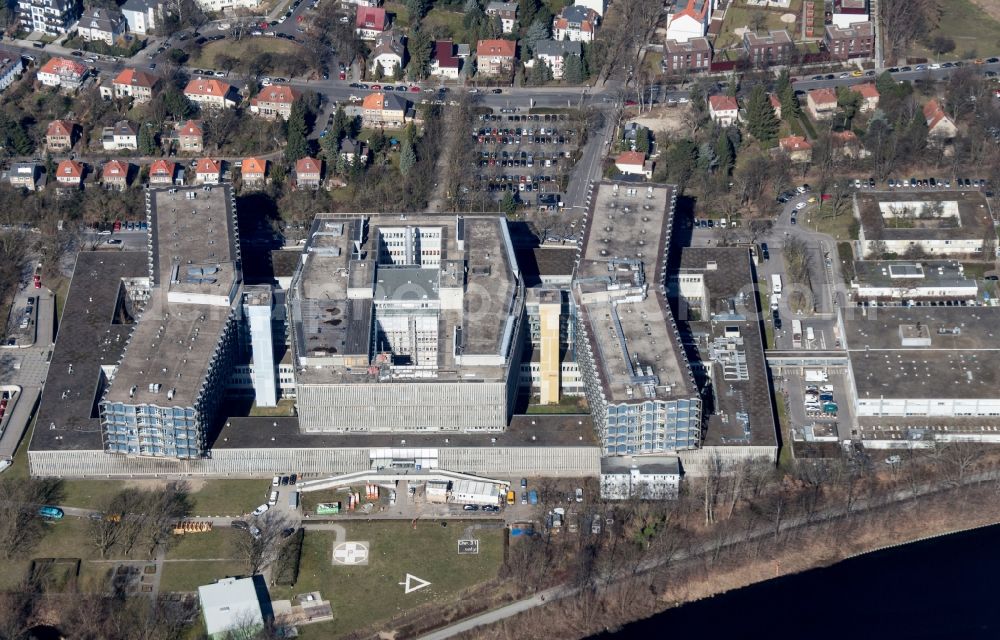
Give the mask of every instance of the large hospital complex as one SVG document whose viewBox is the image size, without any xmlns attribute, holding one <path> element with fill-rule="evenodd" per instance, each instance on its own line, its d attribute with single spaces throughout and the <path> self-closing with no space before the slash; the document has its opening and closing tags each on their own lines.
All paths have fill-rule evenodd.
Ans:
<svg viewBox="0 0 1000 640">
<path fill-rule="evenodd" d="M 30 473 L 39 476 L 248 476 L 294 471 L 304 474 L 335 474 L 389 467 L 438 468 L 480 474 L 599 476 L 602 466 L 668 468 L 679 463 L 688 473 L 700 473 L 708 459 L 777 458 L 777 439 L 755 300 L 719 278 L 723 274 L 753 282 L 753 266 L 747 248 L 671 250 L 675 193 L 670 186 L 609 182 L 595 185 L 583 237 L 575 247 L 524 249 L 513 237 L 505 217 L 485 214 L 324 214 L 316 216 L 304 245 L 279 253 L 295 255 L 291 278 L 246 279 L 241 258 L 235 201 L 229 186 L 153 189 L 147 193 L 148 251 L 80 253 L 29 448 Z M 585 398 L 590 414 L 523 416 L 524 398 L 540 404 L 558 403 L 565 395 Z M 281 418 L 246 417 L 250 402 L 261 408 L 295 403 L 292 414 Z M 694 306 L 701 310 L 693 320 L 685 311 Z"/>
</svg>

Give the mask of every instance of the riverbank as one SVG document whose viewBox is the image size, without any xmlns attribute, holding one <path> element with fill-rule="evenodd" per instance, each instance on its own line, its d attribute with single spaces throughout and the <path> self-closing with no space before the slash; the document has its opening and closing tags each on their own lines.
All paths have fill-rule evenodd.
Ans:
<svg viewBox="0 0 1000 640">
<path fill-rule="evenodd" d="M 681 561 L 666 565 L 619 582 L 595 587 L 488 627 L 479 627 L 463 637 L 487 639 L 513 637 L 577 638 L 589 636 L 658 614 L 670 609 L 780 577 L 828 566 L 863 553 L 1000 522 L 999 484 L 992 482 L 958 487 L 899 502 L 893 502 L 824 521 L 778 531 L 775 535 L 758 536 L 718 545 Z M 731 531 L 731 536 L 741 536 L 739 531 Z"/>
</svg>

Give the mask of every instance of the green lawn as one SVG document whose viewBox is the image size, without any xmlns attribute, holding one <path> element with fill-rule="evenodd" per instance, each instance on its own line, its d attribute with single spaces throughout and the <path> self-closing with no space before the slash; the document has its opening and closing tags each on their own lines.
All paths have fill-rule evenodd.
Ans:
<svg viewBox="0 0 1000 640">
<path fill-rule="evenodd" d="M 22 557 L 6 561 L 4 571 L 0 572 L 0 590 L 9 589 L 18 583 L 26 574 L 32 559 L 43 558 L 78 558 L 82 560 L 81 576 L 96 576 L 102 574 L 104 570 L 102 565 L 95 565 L 87 561 L 99 558 L 94 546 L 89 542 L 88 522 L 83 519 L 67 517 L 59 521 L 53 521 L 46 525 L 46 531 L 44 535 L 31 550 Z"/>
<path fill-rule="evenodd" d="M 258 53 L 273 53 L 299 55 L 304 54 L 303 47 L 293 42 L 279 38 L 250 38 L 237 41 L 225 40 L 207 43 L 202 48 L 199 57 L 189 64 L 193 66 L 215 68 L 215 56 L 222 53 L 239 59 L 244 60 L 253 55 L 254 50 Z"/>
<path fill-rule="evenodd" d="M 766 18 L 766 25 L 759 33 L 763 34 L 770 30 L 787 30 L 794 40 L 800 40 L 801 8 L 801 1 L 793 0 L 788 10 L 765 10 L 760 8 L 747 6 L 745 2 L 734 1 L 732 5 L 726 11 L 721 31 L 714 44 L 714 48 L 718 50 L 731 47 L 742 43 L 742 36 L 738 36 L 733 32 L 736 28 L 749 27 L 753 13 L 761 12 Z M 798 18 L 795 23 L 784 23 L 779 18 L 786 13 L 794 13 Z"/>
<path fill-rule="evenodd" d="M 246 568 L 242 562 L 234 561 L 180 561 L 176 562 L 165 562 L 160 584 L 160 592 L 195 592 L 199 586 L 213 583 L 221 578 L 246 575 Z"/>
<path fill-rule="evenodd" d="M 451 520 L 445 528 L 437 521 L 419 521 L 415 530 L 408 522 L 346 523 L 349 540 L 368 541 L 371 555 L 369 565 L 358 567 L 333 566 L 331 562 L 332 548 L 335 537 L 333 532 L 306 532 L 299 581 L 294 587 L 271 587 L 273 599 L 289 598 L 296 594 L 316 590 L 331 601 L 335 618 L 331 622 L 303 627 L 307 638 L 326 638 L 338 636 L 422 604 L 433 602 L 445 603 L 461 590 L 496 576 L 502 560 L 502 532 L 497 529 L 475 531 L 472 535 L 480 540 L 480 555 L 457 556 L 457 540 L 463 537 L 463 523 Z M 400 584 L 408 573 L 430 582 L 431 586 L 406 595 Z"/>
<path fill-rule="evenodd" d="M 213 516 L 228 515 L 237 516 L 251 511 L 257 506 L 266 500 L 270 485 L 270 480 L 220 480 L 205 480 L 201 489 L 191 494 L 194 503 L 193 508 L 193 514 L 204 516 Z"/>
<path fill-rule="evenodd" d="M 939 28 L 931 35 L 943 35 L 954 40 L 956 49 L 949 53 L 937 56 L 925 48 L 921 42 L 913 46 L 913 54 L 943 61 L 954 60 L 964 57 L 971 50 L 975 50 L 977 56 L 984 57 L 995 55 L 1000 51 L 1000 24 L 988 15 L 973 2 L 969 0 L 948 0 L 946 9 L 941 14 Z"/>
<path fill-rule="evenodd" d="M 408 9 L 402 2 L 386 2 L 384 6 L 386 13 L 393 15 L 392 22 L 392 28 L 403 29 L 409 26 L 410 21 Z"/>
<path fill-rule="evenodd" d="M 425 16 L 422 22 L 422 29 L 426 32 L 436 33 L 438 29 L 442 30 L 452 38 L 454 42 L 468 42 L 467 33 L 463 24 L 464 14 L 460 11 L 450 11 L 443 8 L 434 8 Z"/>
<path fill-rule="evenodd" d="M 813 209 L 805 212 L 805 215 L 800 214 L 799 219 L 799 224 L 805 224 L 815 230 L 829 235 L 839 241 L 847 241 L 851 240 L 851 229 L 854 219 L 850 212 L 846 211 L 837 216 L 828 215 L 820 209 Z"/>
<path fill-rule="evenodd" d="M 233 559 L 235 552 L 235 540 L 237 536 L 249 535 L 245 532 L 228 528 L 216 528 L 209 532 L 203 533 L 190 533 L 174 537 L 174 542 L 168 550 L 166 556 L 167 560 L 182 559 L 194 560 L 217 559 Z"/>
</svg>

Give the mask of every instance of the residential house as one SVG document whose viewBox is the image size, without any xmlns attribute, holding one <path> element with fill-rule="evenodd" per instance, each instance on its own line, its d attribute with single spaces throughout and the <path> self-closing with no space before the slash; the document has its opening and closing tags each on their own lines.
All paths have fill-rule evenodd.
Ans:
<svg viewBox="0 0 1000 640">
<path fill-rule="evenodd" d="M 199 122 L 194 120 L 189 120 L 178 127 L 176 135 L 178 146 L 178 151 L 182 153 L 199 153 L 203 151 L 204 147 L 204 134 Z"/>
<path fill-rule="evenodd" d="M 361 166 L 367 165 L 368 159 L 368 148 L 363 142 L 356 140 L 347 138 L 342 141 L 340 151 L 340 156 L 348 163 L 353 164 L 356 158 Z"/>
<path fill-rule="evenodd" d="M 518 2 L 502 2 L 492 1 L 487 4 L 485 14 L 490 17 L 496 17 L 500 20 L 503 34 L 508 34 L 514 31 L 517 20 Z"/>
<path fill-rule="evenodd" d="M 582 53 L 582 47 L 580 42 L 566 41 L 542 40 L 536 43 L 534 49 L 534 63 L 546 63 L 551 70 L 554 79 L 562 79 L 564 72 L 564 63 L 567 56 L 575 56 L 580 57 Z"/>
<path fill-rule="evenodd" d="M 241 168 L 241 175 L 244 188 L 263 186 L 266 180 L 267 160 L 255 157 L 248 157 L 243 160 Z"/>
<path fill-rule="evenodd" d="M 0 48 L 0 91 L 4 90 L 13 83 L 16 78 L 22 74 L 24 68 L 22 59 L 20 53 Z"/>
<path fill-rule="evenodd" d="M 625 175 L 642 175 L 649 179 L 652 174 L 652 168 L 651 164 L 646 162 L 646 158 L 644 152 L 634 151 L 626 151 L 619 155 L 615 161 L 615 165 L 620 172 Z"/>
<path fill-rule="evenodd" d="M 743 40 L 744 54 L 754 67 L 764 67 L 776 64 L 783 64 L 788 60 L 794 48 L 792 41 L 786 30 L 771 31 L 766 35 L 760 36 L 751 30 L 747 30 L 744 34 Z"/>
<path fill-rule="evenodd" d="M 450 79 L 458 79 L 460 71 L 460 60 L 454 53 L 455 48 L 452 40 L 441 40 L 434 43 L 430 66 L 430 75 Z"/>
<path fill-rule="evenodd" d="M 709 97 L 709 114 L 712 120 L 718 123 L 722 126 L 730 126 L 739 121 L 739 106 L 736 98 L 728 95 L 714 95 Z"/>
<path fill-rule="evenodd" d="M 779 145 L 781 150 L 794 162 L 809 163 L 812 159 L 812 152 L 811 145 L 804 137 L 793 135 L 779 139 Z"/>
<path fill-rule="evenodd" d="M 84 170 L 84 164 L 71 160 L 63 160 L 58 164 L 56 172 L 56 180 L 58 185 L 62 187 L 81 187 Z"/>
<path fill-rule="evenodd" d="M 46 132 L 46 148 L 48 152 L 53 153 L 67 152 L 71 149 L 74 143 L 75 124 L 64 120 L 55 120 L 49 123 Z"/>
<path fill-rule="evenodd" d="M 132 98 L 134 102 L 139 104 L 149 102 L 153 96 L 153 91 L 159 81 L 157 77 L 136 69 L 128 68 L 121 71 L 112 82 L 113 95 L 117 98 Z"/>
<path fill-rule="evenodd" d="M 373 72 L 379 68 L 385 78 L 394 78 L 397 70 L 401 70 L 405 62 L 406 50 L 403 36 L 390 30 L 375 37 L 375 45 L 372 50 L 370 58 Z"/>
<path fill-rule="evenodd" d="M 782 115 L 782 107 L 780 99 L 777 95 L 773 93 L 768 94 L 769 101 L 773 110 L 775 114 L 776 118 L 781 119 Z"/>
<path fill-rule="evenodd" d="M 879 105 L 880 94 L 874 83 L 869 82 L 849 87 L 851 91 L 860 93 L 862 100 L 859 111 L 863 112 L 870 112 L 875 110 Z"/>
<path fill-rule="evenodd" d="M 362 103 L 362 125 L 366 127 L 382 127 L 396 128 L 401 127 L 405 122 L 407 106 L 406 99 L 393 93 L 385 93 L 378 92 L 367 94 Z"/>
<path fill-rule="evenodd" d="M 677 0 L 668 16 L 666 39 L 684 42 L 692 38 L 704 37 L 707 33 L 714 1 L 710 0 Z"/>
<path fill-rule="evenodd" d="M 874 58 L 875 41 L 874 34 L 874 25 L 870 22 L 863 22 L 842 28 L 832 24 L 825 27 L 823 45 L 832 59 L 843 60 L 857 58 Z"/>
<path fill-rule="evenodd" d="M 235 106 L 237 97 L 234 86 L 216 79 L 197 77 L 190 80 L 184 91 L 184 95 L 190 100 L 203 108 L 227 108 Z"/>
<path fill-rule="evenodd" d="M 138 147 L 138 128 L 126 120 L 117 121 L 112 127 L 104 127 L 102 130 L 102 148 L 107 151 L 122 150 L 136 150 Z"/>
<path fill-rule="evenodd" d="M 74 60 L 66 58 L 52 57 L 39 70 L 37 74 L 38 81 L 45 86 L 54 87 L 74 91 L 80 88 L 88 72 L 86 66 Z"/>
<path fill-rule="evenodd" d="M 77 15 L 77 2 L 73 0 L 17 0 L 18 20 L 22 29 L 28 32 L 40 32 L 47 35 L 56 36 L 66 33 Z"/>
<path fill-rule="evenodd" d="M 298 160 L 295 165 L 295 171 L 294 180 L 297 187 L 301 189 L 308 188 L 314 189 L 320 187 L 322 165 L 321 161 L 310 157 L 306 157 Z"/>
<path fill-rule="evenodd" d="M 681 477 L 679 459 L 673 456 L 644 456 L 632 458 L 620 456 L 601 459 L 600 496 L 602 500 L 626 500 L 630 499 L 651 500 L 666 500 L 678 498 Z"/>
<path fill-rule="evenodd" d="M 514 68 L 514 63 L 516 51 L 516 43 L 508 40 L 480 40 L 477 45 L 477 56 L 478 74 L 485 77 L 496 77 L 512 73 Z"/>
<path fill-rule="evenodd" d="M 957 134 L 957 127 L 952 119 L 948 117 L 939 103 L 936 99 L 931 99 L 923 106 L 923 113 L 926 121 L 928 132 L 927 136 L 929 146 L 936 147 L 941 146 L 949 143 Z"/>
<path fill-rule="evenodd" d="M 169 186 L 174 184 L 177 168 L 176 163 L 163 159 L 157 159 L 149 166 L 149 182 L 150 186 Z"/>
<path fill-rule="evenodd" d="M 212 158 L 199 158 L 195 165 L 195 176 L 194 180 L 195 184 L 220 184 L 222 173 L 222 165 L 221 161 L 210 159 Z"/>
<path fill-rule="evenodd" d="M 814 120 L 822 120 L 832 118 L 836 113 L 838 109 L 837 95 L 833 89 L 829 88 L 811 89 L 807 94 L 807 110 Z"/>
<path fill-rule="evenodd" d="M 664 54 L 661 66 L 664 73 L 671 74 L 681 74 L 689 72 L 709 71 L 712 58 L 712 50 L 709 40 L 703 37 L 689 39 L 683 42 L 669 39 L 665 41 Z"/>
<path fill-rule="evenodd" d="M 158 27 L 162 22 L 164 14 L 164 0 L 127 0 L 121 7 L 122 13 L 131 32 L 144 35 L 150 33 Z"/>
<path fill-rule="evenodd" d="M 111 160 L 105 164 L 102 170 L 101 180 L 106 189 L 123 190 L 128 186 L 128 180 L 130 165 L 118 160 Z"/>
<path fill-rule="evenodd" d="M 38 176 L 41 168 L 39 164 L 32 162 L 17 162 L 12 165 L 10 170 L 6 172 L 9 183 L 13 188 L 23 188 L 32 191 L 36 190 Z"/>
<path fill-rule="evenodd" d="M 281 117 L 288 121 L 290 117 L 293 103 L 301 96 L 300 92 L 286 85 L 272 85 L 261 89 L 255 98 L 251 99 L 250 106 L 251 112 L 271 120 Z"/>
<path fill-rule="evenodd" d="M 387 15 L 384 8 L 358 6 L 356 16 L 356 32 L 362 40 L 373 40 L 387 29 Z"/>
<path fill-rule="evenodd" d="M 101 7 L 93 7 L 84 11 L 79 20 L 77 28 L 80 37 L 87 41 L 99 41 L 111 46 L 127 32 L 127 24 L 121 12 Z"/>
<path fill-rule="evenodd" d="M 841 28 L 848 28 L 869 21 L 869 0 L 833 0 L 831 20 L 833 24 Z"/>
<path fill-rule="evenodd" d="M 865 150 L 860 140 L 854 132 L 849 130 L 831 132 L 830 139 L 833 156 L 836 158 L 863 158 L 869 156 L 869 152 Z"/>
<path fill-rule="evenodd" d="M 553 39 L 558 41 L 565 40 L 584 42 L 590 42 L 594 40 L 600 16 L 594 10 L 579 4 L 575 4 L 563 8 L 559 16 L 554 18 L 552 27 Z"/>
</svg>

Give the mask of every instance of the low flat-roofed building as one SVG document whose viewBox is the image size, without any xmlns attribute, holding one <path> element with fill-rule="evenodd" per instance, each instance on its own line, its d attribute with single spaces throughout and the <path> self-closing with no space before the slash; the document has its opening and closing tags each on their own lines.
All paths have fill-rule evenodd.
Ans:
<svg viewBox="0 0 1000 640">
<path fill-rule="evenodd" d="M 754 458 L 777 462 L 777 432 L 764 352 L 764 339 L 760 331 L 752 258 L 747 247 L 688 247 L 681 250 L 678 272 L 671 275 L 670 296 L 695 378 L 703 397 L 704 430 L 701 450 L 678 452 L 686 473 L 696 476 L 704 473 L 713 459 L 727 465 Z"/>
<path fill-rule="evenodd" d="M 335 214 L 317 216 L 304 249 L 304 256 L 290 292 L 293 343 L 299 375 L 297 393 L 300 422 L 306 433 L 365 431 L 502 431 L 509 420 L 517 386 L 524 317 L 524 288 L 505 220 L 494 216 L 423 214 L 412 218 L 405 215 Z"/>
<path fill-rule="evenodd" d="M 856 435 L 868 446 L 919 446 L 935 440 L 944 441 L 965 440 L 1000 443 L 1000 372 L 995 365 L 996 354 L 1000 348 L 1000 307 L 923 306 L 919 307 L 894 307 L 860 310 L 854 308 L 842 309 L 838 316 L 848 353 L 848 373 L 854 413 L 857 420 Z"/>
<path fill-rule="evenodd" d="M 505 493 L 501 485 L 493 482 L 463 479 L 452 482 L 451 498 L 454 503 L 465 504 L 498 506 Z"/>
<path fill-rule="evenodd" d="M 855 276 L 851 283 L 851 292 L 855 300 L 894 303 L 905 303 L 917 301 L 964 301 L 975 300 L 978 296 L 978 284 L 975 278 L 966 277 L 963 266 L 960 262 L 952 260 L 924 261 L 901 260 L 897 261 L 854 261 Z"/>
<path fill-rule="evenodd" d="M 681 477 L 679 459 L 674 456 L 637 456 L 635 457 L 613 457 L 601 460 L 600 488 L 600 496 L 602 500 L 626 500 L 632 498 L 647 500 L 675 499 L 678 497 Z"/>
<path fill-rule="evenodd" d="M 199 598 L 206 626 L 207 635 L 214 640 L 230 639 L 234 635 L 253 634 L 264 628 L 264 621 L 261 600 L 256 582 L 261 578 L 224 578 L 211 585 L 200 586 L 198 590 Z"/>
<path fill-rule="evenodd" d="M 879 192 L 855 193 L 853 201 L 854 216 L 860 221 L 859 240 L 865 258 L 885 257 L 889 254 L 912 257 L 913 252 L 941 256 L 982 254 L 986 234 L 995 235 L 989 203 L 980 191 L 948 191 L 937 192 Z"/>
<path fill-rule="evenodd" d="M 594 422 L 606 455 L 630 455 L 698 448 L 701 436 L 701 400 L 666 298 L 666 268 L 676 196 L 673 186 L 601 182 L 595 191 L 573 282 L 573 298 L 577 309 L 576 344 L 577 356 Z"/>
<path fill-rule="evenodd" d="M 242 282 L 234 200 L 229 186 L 149 190 L 147 194 L 147 211 L 153 238 L 150 253 L 150 295 L 100 405 L 105 451 L 114 454 L 185 459 L 201 457 L 208 449 L 207 432 L 219 403 L 235 356 L 239 294 Z"/>
</svg>

